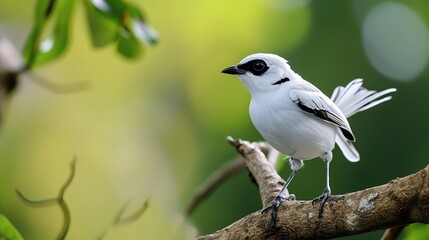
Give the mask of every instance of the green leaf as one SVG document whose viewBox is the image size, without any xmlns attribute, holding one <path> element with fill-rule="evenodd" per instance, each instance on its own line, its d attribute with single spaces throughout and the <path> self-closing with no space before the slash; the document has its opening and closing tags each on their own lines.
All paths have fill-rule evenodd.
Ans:
<svg viewBox="0 0 429 240">
<path fill-rule="evenodd" d="M 94 47 L 103 47 L 112 43 L 117 43 L 117 51 L 123 56 L 130 59 L 136 59 L 141 53 L 143 48 L 140 43 L 152 44 L 156 43 L 158 39 L 158 34 L 145 21 L 142 13 L 136 6 L 129 4 L 121 0 L 86 0 L 86 7 L 91 36 L 92 43 Z"/>
<path fill-rule="evenodd" d="M 125 2 L 122 0 L 86 0 L 99 11 L 104 14 L 105 17 L 108 17 L 116 21 L 120 20 L 126 8 Z"/>
<path fill-rule="evenodd" d="M 72 0 L 62 0 L 58 2 L 59 4 L 58 8 L 58 13 L 54 30 L 53 34 L 47 39 L 42 42 L 39 47 L 39 52 L 36 56 L 36 60 L 35 64 L 43 64 L 54 59 L 55 59 L 63 54 L 68 44 L 69 36 L 69 29 L 72 10 L 74 1 Z"/>
<path fill-rule="evenodd" d="M 90 29 L 91 41 L 93 46 L 99 48 L 97 47 L 102 47 L 116 40 L 117 38 L 117 29 L 119 24 L 113 21 L 109 21 L 109 20 L 104 18 L 98 13 L 96 9 L 91 6 L 87 6 L 87 12 L 88 24 Z"/>
<path fill-rule="evenodd" d="M 157 32 L 148 24 L 144 18 L 143 14 L 141 12 L 137 7 L 130 4 L 127 4 L 127 9 L 131 19 L 129 28 L 132 32 L 135 37 L 136 37 L 142 42 L 149 45 L 152 45 L 157 43 L 159 38 Z"/>
<path fill-rule="evenodd" d="M 23 240 L 23 238 L 16 228 L 13 225 L 4 215 L 0 214 L 0 239 L 13 240 Z"/>
<path fill-rule="evenodd" d="M 142 51 L 141 45 L 140 43 L 131 33 L 124 30 L 124 31 L 119 37 L 118 43 L 117 46 L 117 50 L 120 54 L 129 59 L 135 59 L 139 57 Z"/>
<path fill-rule="evenodd" d="M 42 65 L 57 58 L 63 54 L 68 44 L 70 20 L 74 4 L 74 0 L 39 0 L 37 4 L 34 19 L 34 23 L 32 31 L 24 47 L 23 56 L 25 60 L 27 68 Z M 53 31 L 49 34 L 47 38 L 42 41 L 42 35 L 52 14 L 55 14 L 54 25 Z"/>
<path fill-rule="evenodd" d="M 40 37 L 43 28 L 45 24 L 45 20 L 50 16 L 52 8 L 54 4 L 54 1 L 48 0 L 39 0 L 36 5 L 34 15 L 34 21 L 33 25 L 32 30 L 27 40 L 23 50 L 23 55 L 26 65 L 30 67 L 33 64 L 35 56 L 36 55 Z"/>
<path fill-rule="evenodd" d="M 158 34 L 152 27 L 142 20 L 136 19 L 138 20 L 134 20 L 132 27 L 132 30 L 134 34 L 140 41 L 149 45 L 153 45 L 157 43 L 159 39 Z"/>
<path fill-rule="evenodd" d="M 86 8 L 86 12 L 88 19 L 89 29 L 90 27 L 91 40 L 94 47 L 102 47 L 108 44 L 117 40 L 118 30 L 120 26 L 121 12 L 122 7 L 120 7 L 123 1 L 114 1 L 112 4 L 111 1 L 95 0 L 86 0 L 85 3 Z"/>
<path fill-rule="evenodd" d="M 103 47 L 112 43 L 117 44 L 117 49 L 120 54 L 129 59 L 135 59 L 140 55 L 143 49 L 140 42 L 151 45 L 157 42 L 158 36 L 154 29 L 149 26 L 140 10 L 135 6 L 127 3 L 122 0 L 85 0 L 85 4 L 91 36 L 91 40 L 94 47 Z M 71 16 L 74 5 L 74 0 L 37 0 L 34 16 L 34 22 L 32 30 L 23 49 L 23 55 L 27 69 L 41 65 L 56 59 L 64 53 L 68 45 L 69 39 L 69 32 Z M 50 32 L 46 29 L 48 25 L 53 27 Z"/>
</svg>

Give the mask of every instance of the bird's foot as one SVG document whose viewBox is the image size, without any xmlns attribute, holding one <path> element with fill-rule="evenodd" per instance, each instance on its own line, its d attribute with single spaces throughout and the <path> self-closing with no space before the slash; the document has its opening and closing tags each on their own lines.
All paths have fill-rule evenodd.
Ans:
<svg viewBox="0 0 429 240">
<path fill-rule="evenodd" d="M 313 199 L 312 204 L 315 204 L 316 202 L 320 202 L 319 214 L 319 218 L 321 218 L 323 213 L 324 207 L 325 204 L 328 199 L 330 199 L 331 195 L 331 192 L 329 188 L 328 188 L 326 189 L 325 189 L 321 196 L 317 197 L 318 198 Z"/>
<path fill-rule="evenodd" d="M 276 226 L 277 210 L 281 203 L 285 201 L 292 201 L 296 199 L 295 195 L 293 194 L 289 194 L 288 196 L 284 197 L 279 194 L 280 195 L 277 195 L 273 202 L 263 209 L 262 209 L 261 213 L 265 213 L 267 210 L 271 209 L 271 220 L 274 227 Z"/>
</svg>

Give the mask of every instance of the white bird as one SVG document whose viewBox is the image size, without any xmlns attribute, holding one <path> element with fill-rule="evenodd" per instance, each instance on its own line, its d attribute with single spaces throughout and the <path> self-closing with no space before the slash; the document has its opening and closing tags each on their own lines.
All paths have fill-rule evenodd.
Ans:
<svg viewBox="0 0 429 240">
<path fill-rule="evenodd" d="M 286 181 L 280 193 L 271 205 L 273 222 L 275 222 L 277 208 L 284 199 L 281 194 L 291 181 L 297 171 L 303 167 L 303 161 L 319 157 L 326 163 L 326 187 L 322 195 L 312 202 L 320 201 L 319 217 L 322 215 L 324 204 L 331 195 L 329 180 L 329 164 L 333 156 L 332 151 L 337 143 L 346 158 L 353 163 L 360 160 L 359 154 L 353 145 L 355 138 L 347 118 L 358 112 L 368 109 L 391 99 L 391 95 L 380 99 L 384 95 L 397 91 L 393 88 L 378 92 L 362 87 L 362 79 L 353 80 L 345 87 L 337 87 L 330 99 L 316 87 L 293 71 L 284 58 L 273 54 L 256 53 L 244 58 L 239 64 L 224 69 L 222 73 L 237 75 L 251 94 L 251 100 L 249 108 L 250 117 L 255 127 L 267 142 L 280 152 L 286 154 L 291 166 L 292 172 Z"/>
</svg>

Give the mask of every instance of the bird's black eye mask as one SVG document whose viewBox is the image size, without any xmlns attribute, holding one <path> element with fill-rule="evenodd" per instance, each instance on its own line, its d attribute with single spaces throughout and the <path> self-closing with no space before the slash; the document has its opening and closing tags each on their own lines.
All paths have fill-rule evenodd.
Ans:
<svg viewBox="0 0 429 240">
<path fill-rule="evenodd" d="M 259 76 L 266 72 L 269 68 L 266 63 L 265 61 L 258 59 L 257 60 L 253 60 L 246 63 L 237 65 L 237 68 L 240 69 L 251 72 L 253 74 L 256 76 Z"/>
</svg>

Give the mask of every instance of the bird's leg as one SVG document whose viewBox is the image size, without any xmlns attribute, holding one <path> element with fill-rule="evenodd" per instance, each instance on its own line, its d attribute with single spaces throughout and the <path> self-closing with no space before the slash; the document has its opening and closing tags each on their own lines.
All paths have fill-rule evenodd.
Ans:
<svg viewBox="0 0 429 240">
<path fill-rule="evenodd" d="M 275 226 L 276 222 L 277 214 L 278 207 L 279 207 L 281 203 L 287 200 L 295 200 L 295 195 L 291 194 L 289 194 L 286 198 L 282 196 L 283 191 L 286 189 L 299 169 L 303 167 L 303 161 L 301 160 L 294 159 L 290 157 L 288 158 L 289 160 L 291 165 L 292 171 L 286 181 L 283 185 L 280 191 L 272 203 L 268 206 L 262 210 L 262 213 L 266 212 L 269 209 L 271 209 L 271 217 L 273 225 Z"/>
<path fill-rule="evenodd" d="M 266 212 L 269 209 L 271 209 L 271 217 L 273 225 L 275 226 L 276 222 L 277 214 L 278 207 L 279 207 L 281 203 L 287 200 L 294 200 L 295 198 L 295 196 L 290 194 L 289 196 L 285 198 L 285 197 L 282 196 L 283 191 L 287 188 L 289 184 L 295 175 L 297 171 L 293 170 L 292 171 L 285 183 L 283 185 L 280 191 L 272 203 L 262 210 L 262 213 Z"/>
<path fill-rule="evenodd" d="M 326 167 L 326 187 L 321 196 L 318 197 L 313 200 L 312 203 L 313 204 L 317 202 L 320 202 L 319 214 L 319 218 L 322 217 L 324 206 L 327 200 L 330 198 L 331 194 L 330 184 L 329 177 L 329 166 L 330 162 L 332 159 L 332 153 L 330 152 L 328 153 L 327 153 L 321 158 L 325 161 Z"/>
</svg>

